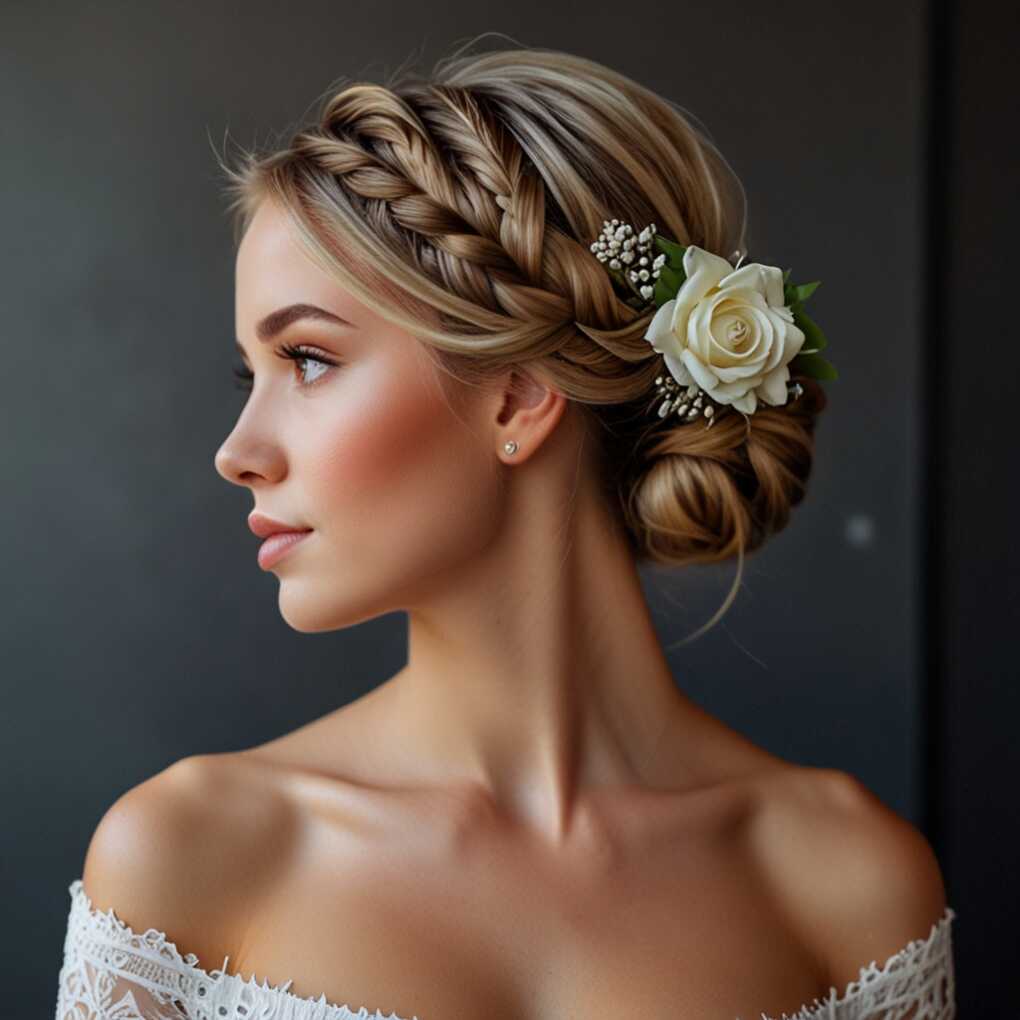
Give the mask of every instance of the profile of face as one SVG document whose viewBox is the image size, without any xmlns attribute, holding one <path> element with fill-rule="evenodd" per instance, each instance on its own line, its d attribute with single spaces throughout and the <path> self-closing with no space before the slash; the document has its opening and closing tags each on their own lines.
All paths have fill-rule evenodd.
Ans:
<svg viewBox="0 0 1020 1020">
<path fill-rule="evenodd" d="M 267 200 L 259 207 L 239 246 L 236 263 L 236 327 L 246 366 L 253 374 L 252 389 L 235 425 L 215 455 L 215 468 L 226 480 L 252 490 L 253 510 L 298 529 L 313 529 L 268 568 L 280 578 L 279 611 L 290 626 L 304 632 L 333 630 L 412 605 L 451 583 L 461 565 L 469 565 L 497 534 L 503 509 L 497 442 L 490 418 L 499 405 L 490 393 L 452 381 L 432 363 L 418 338 L 392 325 L 363 305 L 314 263 L 295 238 L 287 214 Z M 315 305 L 343 322 L 320 316 L 297 318 L 270 336 L 286 308 Z M 284 346 L 303 352 L 297 360 L 282 354 Z"/>
</svg>

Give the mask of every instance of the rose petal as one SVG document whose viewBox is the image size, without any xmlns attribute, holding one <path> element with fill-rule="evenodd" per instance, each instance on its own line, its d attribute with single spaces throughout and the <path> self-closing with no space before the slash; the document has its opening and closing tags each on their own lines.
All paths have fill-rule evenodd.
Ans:
<svg viewBox="0 0 1020 1020">
<path fill-rule="evenodd" d="M 767 356 L 767 349 L 761 347 L 761 338 L 764 324 L 768 319 L 770 311 L 764 296 L 743 286 L 735 291 L 721 290 L 701 303 L 711 302 L 715 318 L 723 314 L 732 315 L 739 315 L 749 326 L 753 323 L 752 335 L 744 351 L 739 352 L 727 347 L 731 357 L 721 359 L 713 356 L 711 360 L 713 364 L 735 364 L 737 359 L 744 363 L 763 361 Z M 766 331 L 767 338 L 771 346 L 771 331 Z"/>
<path fill-rule="evenodd" d="M 731 326 L 744 326 L 743 330 L 745 335 L 750 332 L 750 327 L 739 311 L 731 309 L 717 309 L 717 314 L 713 316 L 709 328 L 710 339 L 719 353 L 729 358 L 743 358 L 745 352 L 734 350 L 734 340 L 731 336 Z"/>
<path fill-rule="evenodd" d="M 720 363 L 736 365 L 744 364 L 755 359 L 757 349 L 761 341 L 762 327 L 757 315 L 745 306 L 732 305 L 718 311 L 712 323 L 712 338 L 726 354 L 726 359 Z M 730 325 L 737 323 L 744 327 L 744 336 L 740 350 L 734 347 L 735 342 L 729 335 Z"/>
<path fill-rule="evenodd" d="M 806 336 L 798 326 L 791 322 L 786 325 L 785 329 L 786 335 L 784 341 L 784 363 L 788 363 L 794 357 L 799 353 L 806 340 Z"/>
<path fill-rule="evenodd" d="M 777 267 L 754 263 L 750 263 L 734 271 L 718 283 L 721 290 L 733 287 L 749 287 L 761 294 L 769 306 L 779 307 L 785 305 L 783 272 Z"/>
<path fill-rule="evenodd" d="M 681 286 L 675 298 L 676 302 L 671 328 L 676 336 L 681 339 L 681 343 L 689 343 L 688 320 L 693 309 L 711 288 L 724 276 L 732 271 L 732 265 L 725 259 L 694 245 L 686 247 L 683 259 L 684 270 L 687 278 Z"/>
<path fill-rule="evenodd" d="M 763 265 L 756 263 L 749 263 L 731 272 L 718 283 L 721 290 L 727 290 L 735 288 L 752 290 L 760 294 L 764 300 L 767 296 L 765 285 L 765 279 L 762 273 Z"/>
<path fill-rule="evenodd" d="M 681 385 L 689 385 L 694 381 L 683 361 L 669 353 L 665 353 L 663 357 L 669 371 L 673 378 Z"/>
<path fill-rule="evenodd" d="M 755 351 L 755 359 L 761 367 L 768 359 L 770 354 L 778 344 L 781 348 L 781 337 L 777 337 L 776 324 L 768 309 L 763 310 L 756 308 L 751 313 L 759 330 L 759 344 Z"/>
<path fill-rule="evenodd" d="M 670 326 L 675 300 L 671 298 L 658 308 L 648 326 L 644 338 L 650 342 L 656 351 L 663 353 L 667 350 L 676 350 L 679 354 L 679 344 L 672 332 Z"/>
<path fill-rule="evenodd" d="M 766 295 L 769 305 L 775 307 L 785 307 L 784 286 L 783 272 L 778 267 L 770 266 L 762 266 L 762 270 L 765 280 Z"/>
<path fill-rule="evenodd" d="M 760 377 L 766 369 L 769 353 L 774 342 L 773 328 L 767 314 L 754 309 L 744 309 L 745 313 L 749 312 L 748 319 L 753 331 L 751 338 L 752 346 L 742 354 L 720 355 L 713 359 L 712 369 L 722 382 L 730 382 L 742 379 L 747 380 L 753 377 Z"/>
<path fill-rule="evenodd" d="M 784 354 L 786 343 L 788 324 L 780 317 L 776 315 L 774 309 L 769 309 L 766 315 L 771 342 L 764 361 L 761 367 L 764 374 L 770 371 L 778 365 L 784 362 Z"/>
<path fill-rule="evenodd" d="M 761 375 L 755 375 L 747 379 L 740 379 L 730 382 L 718 382 L 711 390 L 710 395 L 719 402 L 730 403 L 746 394 L 748 390 L 754 389 L 761 380 Z"/>
<path fill-rule="evenodd" d="M 781 365 L 788 364 L 799 351 L 805 341 L 805 336 L 799 328 L 776 314 L 774 310 L 770 310 L 771 320 L 779 335 L 781 340 L 763 368 L 766 373 Z"/>
<path fill-rule="evenodd" d="M 770 307 L 763 293 L 751 287 L 745 286 L 720 288 L 718 292 L 720 300 L 731 300 L 739 304 L 749 307 L 756 308 L 762 311 L 768 311 Z"/>
<path fill-rule="evenodd" d="M 683 259 L 684 269 L 687 278 L 685 282 L 696 281 L 694 291 L 703 294 L 727 275 L 733 272 L 733 266 L 724 258 L 695 245 L 691 245 L 686 248 Z M 703 284 L 699 281 L 709 281 Z"/>
<path fill-rule="evenodd" d="M 717 385 L 719 380 L 710 367 L 701 362 L 690 348 L 685 348 L 681 355 L 681 359 L 688 369 L 695 382 L 702 388 L 711 392 Z"/>
<path fill-rule="evenodd" d="M 745 396 L 733 401 L 732 404 L 736 409 L 744 412 L 750 414 L 755 412 L 757 405 L 756 395 L 754 391 L 750 390 Z"/>
<path fill-rule="evenodd" d="M 694 306 L 688 319 L 686 335 L 686 346 L 693 351 L 700 360 L 707 364 L 712 364 L 713 346 L 713 340 L 710 330 L 715 302 L 715 295 L 703 299 Z"/>
<path fill-rule="evenodd" d="M 758 395 L 765 401 L 774 406 L 778 406 L 786 404 L 788 397 L 788 392 L 786 384 L 790 376 L 789 368 L 784 364 L 766 375 L 757 389 Z"/>
</svg>

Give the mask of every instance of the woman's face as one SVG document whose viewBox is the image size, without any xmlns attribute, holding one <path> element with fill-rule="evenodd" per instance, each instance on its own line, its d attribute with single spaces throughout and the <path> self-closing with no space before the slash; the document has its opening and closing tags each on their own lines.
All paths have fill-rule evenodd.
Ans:
<svg viewBox="0 0 1020 1020">
<path fill-rule="evenodd" d="M 227 480 L 252 490 L 254 511 L 310 533 L 268 568 L 280 578 L 280 613 L 293 628 L 309 632 L 336 629 L 412 604 L 490 542 L 500 521 L 498 458 L 486 417 L 493 409 L 492 397 L 454 385 L 435 368 L 416 337 L 383 321 L 316 266 L 295 241 L 285 215 L 271 202 L 262 203 L 239 247 L 236 265 L 236 327 L 246 366 L 255 374 L 251 392 L 235 426 L 216 453 L 215 468 Z M 318 318 L 296 319 L 271 336 L 272 316 L 295 305 L 316 306 L 350 324 Z M 284 345 L 300 348 L 305 356 L 295 362 L 279 356 Z M 257 570 L 256 549 L 260 541 L 253 538 L 252 564 Z"/>
</svg>

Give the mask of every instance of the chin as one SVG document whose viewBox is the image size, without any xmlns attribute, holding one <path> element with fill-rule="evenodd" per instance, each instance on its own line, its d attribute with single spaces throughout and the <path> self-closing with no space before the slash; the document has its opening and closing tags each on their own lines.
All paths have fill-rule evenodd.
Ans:
<svg viewBox="0 0 1020 1020">
<path fill-rule="evenodd" d="M 284 576 L 280 578 L 278 604 L 281 617 L 293 630 L 303 633 L 319 633 L 344 629 L 381 615 L 390 610 L 368 603 L 362 592 L 360 598 L 356 592 L 346 601 L 335 587 L 328 591 L 317 590 L 315 585 L 307 584 L 296 578 L 290 580 Z"/>
</svg>

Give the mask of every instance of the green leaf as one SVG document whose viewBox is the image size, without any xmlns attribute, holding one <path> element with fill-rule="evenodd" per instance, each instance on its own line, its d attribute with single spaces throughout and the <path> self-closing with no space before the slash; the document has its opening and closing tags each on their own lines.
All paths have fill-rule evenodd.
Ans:
<svg viewBox="0 0 1020 1020">
<path fill-rule="evenodd" d="M 685 281 L 686 277 L 682 270 L 677 270 L 667 264 L 661 267 L 658 282 L 662 284 L 669 292 L 670 296 L 674 296 L 679 290 Z"/>
<path fill-rule="evenodd" d="M 671 289 L 668 283 L 660 275 L 655 284 L 653 295 L 653 300 L 656 306 L 659 307 L 669 300 L 675 297 L 675 291 Z"/>
<path fill-rule="evenodd" d="M 667 256 L 667 264 L 673 268 L 683 271 L 683 257 L 687 247 L 678 244 L 665 238 L 660 235 L 656 234 L 653 239 L 660 252 Z"/>
<path fill-rule="evenodd" d="M 791 373 L 799 374 L 819 380 L 838 380 L 838 375 L 834 366 L 818 353 L 807 354 L 799 354 L 790 361 L 789 366 Z"/>
<path fill-rule="evenodd" d="M 811 283 L 799 285 L 793 288 L 799 301 L 806 301 L 820 284 L 821 281 L 815 281 Z"/>
<path fill-rule="evenodd" d="M 804 347 L 817 350 L 824 350 L 828 345 L 828 341 L 820 327 L 799 307 L 793 308 L 795 324 L 805 333 L 805 342 Z"/>
</svg>

